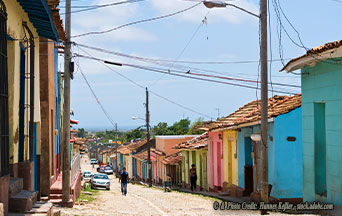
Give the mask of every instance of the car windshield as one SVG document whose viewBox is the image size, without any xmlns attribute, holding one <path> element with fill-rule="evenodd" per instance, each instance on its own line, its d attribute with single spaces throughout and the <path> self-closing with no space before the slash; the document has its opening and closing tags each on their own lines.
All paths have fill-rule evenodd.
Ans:
<svg viewBox="0 0 342 216">
<path fill-rule="evenodd" d="M 96 175 L 95 174 L 94 179 L 108 179 L 108 176 L 106 175 Z"/>
<path fill-rule="evenodd" d="M 89 171 L 85 171 L 84 174 L 91 174 L 91 172 Z"/>
<path fill-rule="evenodd" d="M 91 175 L 91 173 L 87 173 L 86 175 L 85 173 L 85 177 L 90 177 Z"/>
<path fill-rule="evenodd" d="M 107 170 L 111 170 L 111 168 L 109 167 L 104 168 Z"/>
</svg>

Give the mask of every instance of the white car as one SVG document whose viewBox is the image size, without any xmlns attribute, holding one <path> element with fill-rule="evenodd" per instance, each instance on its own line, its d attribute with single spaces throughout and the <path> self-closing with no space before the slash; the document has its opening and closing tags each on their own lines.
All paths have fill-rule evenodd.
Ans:
<svg viewBox="0 0 342 216">
<path fill-rule="evenodd" d="M 84 173 L 83 180 L 86 182 L 90 182 L 91 178 L 92 178 L 92 174 L 90 173 L 86 173 L 85 175 Z"/>
<path fill-rule="evenodd" d="M 106 188 L 106 190 L 110 190 L 110 180 L 107 174 L 96 174 L 92 177 L 91 182 L 91 187 L 92 189 L 97 188 Z"/>
<path fill-rule="evenodd" d="M 106 174 L 113 174 L 113 169 L 112 168 L 107 166 L 108 167 L 105 167 L 103 172 Z"/>
</svg>

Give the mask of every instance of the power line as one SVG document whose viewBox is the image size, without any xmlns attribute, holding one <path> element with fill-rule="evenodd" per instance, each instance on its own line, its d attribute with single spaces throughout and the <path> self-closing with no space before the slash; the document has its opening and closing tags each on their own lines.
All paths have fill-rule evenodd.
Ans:
<svg viewBox="0 0 342 216">
<path fill-rule="evenodd" d="M 204 74 L 199 74 L 191 72 L 191 75 L 203 76 L 212 77 L 210 78 L 224 79 L 238 81 L 254 83 L 256 83 L 259 81 L 254 80 L 237 78 L 233 77 L 227 77 L 226 74 L 220 73 L 216 71 L 208 70 L 204 69 L 200 69 L 193 67 L 189 67 L 181 66 L 174 64 L 169 65 L 161 64 L 161 65 L 166 67 L 169 66 L 174 66 L 180 70 L 160 68 L 154 67 L 152 68 L 159 70 L 165 70 L 168 72 L 177 72 L 184 73 L 184 71 L 194 71 L 201 72 L 203 71 L 212 73 L 216 73 L 226 75 L 224 76 L 219 76 Z M 95 50 L 116 55 L 123 57 L 131 58 L 149 63 L 151 63 L 150 59 L 148 59 L 141 57 L 132 56 L 115 52 L 110 51 L 97 48 L 95 48 Z M 275 85 L 289 87 L 300 88 L 300 86 L 296 85 L 281 83 L 271 83 Z M 83 47 L 93 49 L 90 47 L 85 45 L 77 44 L 78 45 Z M 156 63 L 152 61 L 152 63 L 158 64 L 158 62 Z M 153 67 L 148 67 L 151 68 Z"/>
<path fill-rule="evenodd" d="M 160 65 L 167 67 L 174 67 L 179 69 L 195 71 L 200 72 L 212 73 L 217 74 L 223 75 L 238 76 L 251 76 L 251 74 L 247 74 L 239 73 L 230 74 L 226 72 L 221 72 L 213 70 L 205 69 L 196 67 L 192 67 L 174 64 L 176 63 L 171 63 L 163 62 L 166 60 L 160 59 L 149 58 L 131 55 L 126 54 L 108 50 L 100 48 L 77 43 L 74 43 L 80 46 L 89 49 L 95 50 L 101 52 L 118 56 L 132 59 L 149 63 Z M 285 77 L 283 76 L 276 76 L 279 77 Z"/>
<path fill-rule="evenodd" d="M 107 7 L 119 5 L 129 3 L 134 3 L 143 1 L 145 0 L 126 0 L 128 1 L 124 1 L 112 3 L 100 5 L 78 6 L 74 6 L 71 8 L 83 8 L 85 9 L 76 10 L 69 12 L 72 13 L 76 13 L 88 11 L 92 10 L 99 9 Z M 65 15 L 67 13 L 61 13 L 61 15 Z M 63 6 L 59 6 L 62 8 L 63 8 Z"/>
<path fill-rule="evenodd" d="M 203 19 L 200 24 L 196 29 L 194 33 L 192 35 L 188 42 L 187 42 L 185 46 L 176 58 L 175 61 L 179 60 L 179 58 L 183 55 L 185 51 L 192 41 L 197 34 L 200 29 L 207 21 L 207 16 L 208 16 L 210 12 L 210 8 L 207 13 Z M 151 84 L 150 87 L 153 85 L 154 85 L 159 81 L 166 75 L 164 74 L 160 76 L 160 78 Z M 172 66 L 174 65 L 173 63 Z"/>
<path fill-rule="evenodd" d="M 86 44 L 75 43 L 76 45 L 84 47 L 90 49 L 96 50 L 102 52 L 104 52 L 115 55 L 122 55 L 123 57 L 138 58 L 144 59 L 146 60 L 160 62 L 175 63 L 194 64 L 250 64 L 259 63 L 259 60 L 253 60 L 233 61 L 199 61 L 179 60 L 164 59 L 156 58 L 149 58 L 136 56 L 124 54 L 123 53 L 115 52 L 96 47 L 85 45 Z M 282 59 L 274 59 L 270 60 L 267 61 L 272 62 L 277 62 L 281 61 Z M 285 58 L 284 60 L 290 60 L 293 58 Z"/>
<path fill-rule="evenodd" d="M 210 82 L 223 84 L 247 88 L 254 89 L 256 88 L 253 86 L 246 85 L 228 82 L 216 80 L 209 79 L 196 77 L 189 76 L 182 74 L 177 73 L 173 73 L 170 71 L 163 71 L 163 69 L 161 69 L 150 67 L 136 65 L 130 64 L 119 63 L 108 61 L 107 61 L 103 59 L 92 57 L 82 55 L 78 55 L 78 57 L 81 57 L 90 59 L 103 62 L 105 63 L 114 65 L 119 66 L 126 66 L 144 70 L 160 73 L 176 76 L 186 78 L 204 81 Z M 276 92 L 286 94 L 291 94 L 289 95 L 296 94 L 291 92 L 279 90 L 274 90 L 274 92 Z"/>
<path fill-rule="evenodd" d="M 141 23 L 153 21 L 161 19 L 166 18 L 183 13 L 192 9 L 203 3 L 201 2 L 192 6 L 176 12 L 161 16 L 150 18 L 132 22 L 125 24 L 119 26 L 108 30 L 102 31 L 95 31 L 81 34 L 73 36 L 71 37 L 74 38 L 81 37 L 89 35 L 105 34 L 128 26 L 135 25 Z"/>
<path fill-rule="evenodd" d="M 105 109 L 104 107 L 95 93 L 87 79 L 81 68 L 78 63 L 77 61 L 76 63 L 77 65 L 81 74 L 85 81 L 87 85 L 94 97 L 96 101 L 105 115 L 109 121 L 113 126 L 115 129 L 115 123 L 109 114 Z"/>
<path fill-rule="evenodd" d="M 149 90 L 149 92 L 158 97 L 164 99 L 162 100 L 168 101 L 168 102 L 178 106 L 184 109 L 192 112 L 201 116 L 206 117 L 210 119 L 212 119 L 214 118 L 208 115 L 197 111 L 191 108 L 185 106 L 169 99 L 153 91 Z M 142 85 L 138 83 L 126 76 L 113 69 L 113 68 L 107 65 L 102 61 L 98 61 L 101 62 L 102 62 L 104 66 L 111 70 L 111 71 L 115 73 L 121 77 L 127 80 L 133 84 L 143 89 L 145 89 L 146 88 Z M 93 56 L 84 50 L 85 49 L 80 48 L 80 49 L 92 58 L 94 58 Z"/>
</svg>

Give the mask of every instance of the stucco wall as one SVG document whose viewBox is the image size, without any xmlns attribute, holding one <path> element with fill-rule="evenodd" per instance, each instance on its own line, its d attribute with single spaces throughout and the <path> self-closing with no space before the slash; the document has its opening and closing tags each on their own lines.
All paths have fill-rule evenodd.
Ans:
<svg viewBox="0 0 342 216">
<path fill-rule="evenodd" d="M 338 205 L 342 205 L 342 171 L 341 167 L 342 161 L 342 138 L 341 140 L 342 129 L 342 65 L 322 62 L 313 67 L 306 67 L 302 69 L 302 85 L 303 139 L 303 152 L 304 172 L 303 181 L 304 185 L 303 192 L 303 197 L 305 201 L 310 201 L 319 200 L 327 202 L 331 202 Z M 326 121 L 326 172 L 327 194 L 326 198 L 315 195 L 315 159 L 314 155 L 315 150 L 314 133 L 314 102 L 324 102 L 326 105 L 325 115 Z"/>
<path fill-rule="evenodd" d="M 302 124 L 301 120 L 302 110 L 300 107 L 288 113 L 277 117 L 276 116 L 274 124 L 274 156 L 275 166 L 270 174 L 271 182 L 269 182 L 273 185 L 272 194 L 278 198 L 303 198 L 303 167 L 302 144 Z M 295 137 L 296 141 L 288 141 L 286 137 Z"/>
<path fill-rule="evenodd" d="M 156 136 L 156 149 L 163 152 L 168 156 L 175 153 L 179 151 L 179 150 L 171 148 L 175 145 L 191 139 L 195 137 L 195 135 L 185 135 L 183 136 Z"/>
<path fill-rule="evenodd" d="M 228 186 L 232 185 L 230 184 L 238 185 L 238 168 L 237 147 L 237 131 L 233 130 L 225 130 L 224 132 L 223 130 L 223 135 L 224 155 L 224 181 L 228 183 Z"/>
<path fill-rule="evenodd" d="M 18 127 L 19 121 L 19 107 L 20 65 L 20 49 L 18 40 L 8 41 L 8 53 L 9 85 L 9 113 L 10 135 L 10 163 L 13 164 L 18 162 L 18 149 L 19 131 Z M 25 21 L 32 32 L 34 37 L 35 47 L 35 95 L 34 114 L 35 112 L 34 122 L 40 122 L 39 86 L 39 69 L 39 41 L 37 32 L 29 20 L 27 15 L 17 1 L 4 0 L 7 10 L 8 15 L 7 26 L 7 34 L 14 39 L 22 39 L 26 36 L 22 24 Z M 24 160 L 28 160 L 27 138 L 25 144 Z M 26 120 L 25 124 L 26 126 L 25 131 L 28 135 L 28 123 Z M 27 58 L 26 64 L 26 68 L 29 68 L 29 58 Z M 37 131 L 41 130 L 37 127 Z M 29 96 L 26 100 L 29 101 Z"/>
<path fill-rule="evenodd" d="M 224 178 L 224 173 L 223 144 L 223 137 L 222 132 L 209 132 L 209 140 L 208 145 L 212 146 L 211 147 L 211 167 L 208 169 L 212 169 L 212 180 L 211 180 L 214 187 L 221 187 L 223 186 Z M 222 138 L 221 140 L 219 137 L 220 133 Z"/>
<path fill-rule="evenodd" d="M 42 170 L 41 175 L 41 193 L 45 195 L 49 195 L 51 186 L 56 179 L 57 161 L 55 155 L 56 155 L 55 138 L 55 128 L 56 124 L 55 109 L 56 108 L 55 101 L 55 69 L 54 42 L 50 40 L 40 37 L 40 74 L 39 79 L 41 83 L 39 91 L 40 89 L 40 97 L 42 126 L 41 135 L 41 146 L 40 169 Z M 48 181 L 45 179 L 50 179 L 53 175 L 52 181 Z"/>
<path fill-rule="evenodd" d="M 250 154 L 246 154 L 245 143 L 245 138 L 249 138 L 252 134 L 255 134 L 260 132 L 260 125 L 257 125 L 253 126 L 241 128 L 241 131 L 238 132 L 238 181 L 239 187 L 245 188 L 244 180 L 245 182 L 244 167 L 246 164 L 246 157 L 250 157 Z M 274 126 L 273 122 L 272 122 L 268 124 L 268 160 L 269 178 L 269 182 L 273 182 L 273 173 L 276 172 L 275 164 L 275 160 L 274 143 L 270 139 L 271 136 L 274 137 Z M 260 152 L 258 155 L 259 179 L 258 188 L 260 191 Z M 255 178 L 256 174 L 253 169 L 253 178 Z M 272 188 L 271 196 L 273 196 L 273 190 Z M 255 163 L 253 159 L 253 167 Z M 259 148 L 260 150 L 260 145 Z"/>
</svg>

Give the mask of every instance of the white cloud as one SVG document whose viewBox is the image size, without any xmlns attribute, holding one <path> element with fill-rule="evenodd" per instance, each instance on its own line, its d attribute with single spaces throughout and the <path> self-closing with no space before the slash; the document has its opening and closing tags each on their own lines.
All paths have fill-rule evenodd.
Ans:
<svg viewBox="0 0 342 216">
<path fill-rule="evenodd" d="M 85 12 L 77 13 L 73 14 L 73 30 L 72 35 L 77 35 L 88 32 L 92 32 L 103 31 L 114 28 L 121 25 L 128 23 L 135 19 L 141 15 L 141 8 L 138 3 L 127 3 L 129 4 L 124 4 L 102 8 Z M 98 35 L 92 35 L 84 37 L 78 38 L 74 38 L 73 40 L 78 42 L 91 41 L 99 43 L 110 40 L 110 42 L 125 41 L 133 41 L 152 42 L 158 39 L 156 36 L 150 32 L 141 28 L 134 26 L 124 27 L 124 28 L 113 31 L 109 33 Z M 109 3 L 113 3 L 112 0 L 100 0 L 92 2 L 95 5 L 101 5 Z M 89 41 L 89 38 L 94 39 Z"/>
</svg>

